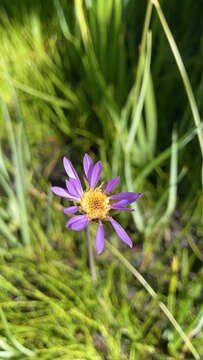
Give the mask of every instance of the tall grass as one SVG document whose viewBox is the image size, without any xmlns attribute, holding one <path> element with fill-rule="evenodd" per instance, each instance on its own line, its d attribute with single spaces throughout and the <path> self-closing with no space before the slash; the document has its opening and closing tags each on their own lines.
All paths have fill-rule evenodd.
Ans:
<svg viewBox="0 0 203 360">
<path fill-rule="evenodd" d="M 202 86 L 195 84 L 194 92 L 190 83 L 191 74 L 186 72 L 186 66 L 169 25 L 171 20 L 169 5 L 163 4 L 163 11 L 158 1 L 141 2 L 112 0 L 80 1 L 71 2 L 55 0 L 46 6 L 40 1 L 22 1 L 19 8 L 16 3 L 1 2 L 0 11 L 0 28 L 2 35 L 0 46 L 1 111 L 0 116 L 0 285 L 0 358 L 65 359 L 69 358 L 99 359 L 137 359 L 141 357 L 163 359 L 199 359 L 202 349 L 200 332 L 202 325 L 201 294 L 202 256 L 200 240 L 202 236 L 201 216 L 202 212 L 201 173 L 202 126 L 197 104 L 202 95 Z M 65 153 L 79 169 L 83 152 L 89 152 L 93 157 L 102 159 L 107 177 L 121 175 L 120 191 L 143 191 L 144 195 L 131 219 L 122 214 L 122 221 L 135 243 L 135 250 L 121 254 L 114 235 L 109 231 L 107 246 L 104 254 L 96 259 L 100 275 L 97 287 L 92 287 L 87 264 L 87 245 L 83 234 L 74 236 L 64 229 L 64 217 L 59 210 L 63 205 L 54 202 L 49 192 L 50 182 L 60 184 L 63 171 L 56 166 Z M 199 72 L 198 60 L 192 73 Z M 176 9 L 177 4 L 171 0 L 171 8 Z M 94 225 L 90 235 L 96 235 Z M 174 96 L 174 82 L 177 88 Z M 124 269 L 116 258 L 124 264 Z"/>
</svg>

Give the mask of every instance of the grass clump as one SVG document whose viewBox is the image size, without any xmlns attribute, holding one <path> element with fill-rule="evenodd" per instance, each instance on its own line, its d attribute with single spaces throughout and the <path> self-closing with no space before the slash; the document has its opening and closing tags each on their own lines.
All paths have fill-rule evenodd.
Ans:
<svg viewBox="0 0 203 360">
<path fill-rule="evenodd" d="M 28 355 L 16 348 L 14 340 L 33 352 L 33 359 L 64 359 L 68 357 L 72 358 L 93 359 L 136 359 L 140 356 L 171 359 L 170 354 L 176 357 L 183 345 L 173 327 L 169 325 L 165 317 L 161 315 L 156 305 L 146 293 L 126 271 L 121 265 L 106 254 L 98 263 L 100 270 L 100 277 L 98 287 L 93 287 L 86 264 L 79 260 L 75 261 L 73 256 L 69 257 L 67 248 L 47 251 L 39 253 L 31 248 L 23 251 L 13 251 L 2 253 L 0 262 L 1 276 L 1 308 L 7 323 L 10 334 L 8 345 L 12 348 L 13 354 L 10 358 L 26 359 Z M 177 272 L 173 265 L 172 269 L 160 264 L 148 267 L 148 273 L 152 273 L 151 282 L 161 289 L 167 285 L 169 276 L 171 279 L 169 293 L 169 302 L 175 301 L 176 305 L 173 310 L 175 316 L 184 326 L 188 332 L 198 326 L 201 316 L 201 312 L 195 313 L 195 307 L 200 300 L 201 287 L 199 282 L 202 275 L 200 270 L 188 289 L 186 279 L 177 283 L 178 288 L 174 287 L 174 275 L 177 282 Z M 1 328 L 1 338 L 5 340 L 8 334 L 5 328 Z M 165 268 L 165 275 L 160 279 L 158 274 Z M 134 261 L 139 261 L 139 255 L 134 252 Z M 200 339 L 196 338 L 193 344 L 200 345 Z M 169 354 L 166 348 L 167 341 L 169 345 Z"/>
</svg>

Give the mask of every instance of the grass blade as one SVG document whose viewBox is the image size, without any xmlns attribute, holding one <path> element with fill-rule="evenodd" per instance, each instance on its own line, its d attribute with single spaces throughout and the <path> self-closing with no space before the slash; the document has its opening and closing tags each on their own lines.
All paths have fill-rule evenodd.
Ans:
<svg viewBox="0 0 203 360">
<path fill-rule="evenodd" d="M 178 164 L 178 152 L 177 135 L 176 130 L 173 130 L 172 136 L 171 157 L 170 170 L 169 191 L 168 203 L 166 211 L 161 218 L 159 222 L 159 223 L 163 223 L 167 222 L 170 218 L 174 210 L 175 210 L 177 198 L 177 184 Z"/>
<path fill-rule="evenodd" d="M 171 155 L 171 146 L 165 150 L 149 163 L 140 173 L 137 177 L 133 185 L 136 188 L 140 186 L 140 185 L 147 176 L 158 166 L 164 161 Z M 177 141 L 178 149 L 184 148 L 190 141 L 192 141 L 197 134 L 197 130 L 198 129 L 194 128 L 193 129 L 189 131 Z M 202 128 L 203 128 L 201 125 L 199 126 Z"/>
<path fill-rule="evenodd" d="M 3 111 L 4 117 L 7 125 L 9 136 L 8 136 L 12 153 L 12 161 L 13 161 L 16 186 L 16 190 L 19 207 L 19 214 L 21 221 L 21 230 L 23 241 L 25 245 L 30 245 L 30 238 L 28 220 L 28 216 L 26 202 L 26 195 L 25 176 L 23 164 L 22 153 L 20 149 L 22 144 L 16 144 L 14 132 L 7 106 L 1 98 L 1 104 Z"/>
<path fill-rule="evenodd" d="M 177 322 L 164 303 L 158 300 L 158 296 L 157 294 L 143 277 L 117 249 L 108 242 L 105 243 L 110 250 L 122 263 L 136 278 L 147 291 L 151 296 L 154 300 L 156 300 L 158 305 L 172 324 L 183 340 L 193 355 L 195 359 L 199 360 L 200 356 L 192 344 L 190 340 L 184 332 L 181 327 Z"/>
<path fill-rule="evenodd" d="M 149 160 L 154 155 L 156 143 L 157 133 L 157 112 L 156 108 L 155 95 L 154 91 L 152 77 L 150 72 L 149 76 L 147 89 L 145 99 L 145 106 L 146 126 L 147 140 L 146 147 L 148 150 L 148 154 Z"/>
<path fill-rule="evenodd" d="M 1 307 L 0 308 L 0 315 L 4 328 L 9 339 L 15 347 L 21 353 L 26 355 L 30 357 L 34 355 L 34 352 L 28 349 L 21 344 L 14 338 L 9 329 L 7 321 L 3 311 Z"/>
<path fill-rule="evenodd" d="M 152 43 L 151 34 L 149 31 L 147 39 L 147 47 L 145 65 L 143 72 L 143 78 L 139 97 L 136 103 L 136 108 L 135 112 L 130 129 L 129 130 L 129 134 L 126 146 L 126 152 L 129 152 L 131 149 L 134 141 L 138 126 L 142 111 L 144 103 L 147 88 L 149 76 L 151 57 L 151 51 Z"/>
<path fill-rule="evenodd" d="M 161 8 L 158 0 L 151 0 L 155 7 L 160 20 L 162 26 L 170 46 L 178 67 L 180 74 L 182 78 L 183 82 L 188 98 L 191 109 L 193 116 L 194 121 L 197 128 L 197 132 L 200 145 L 201 152 L 203 157 L 203 133 L 200 128 L 201 121 L 195 98 L 193 92 L 186 70 L 179 51 L 173 36 L 168 25 L 164 15 Z"/>
<path fill-rule="evenodd" d="M 17 241 L 16 237 L 13 235 L 11 231 L 7 225 L 0 216 L 0 230 L 1 232 L 5 237 L 11 245 L 20 246 L 18 242 Z"/>
</svg>

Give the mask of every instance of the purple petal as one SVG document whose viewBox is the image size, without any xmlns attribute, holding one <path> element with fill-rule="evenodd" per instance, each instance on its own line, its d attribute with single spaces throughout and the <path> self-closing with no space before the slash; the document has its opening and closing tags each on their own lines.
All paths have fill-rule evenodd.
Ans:
<svg viewBox="0 0 203 360">
<path fill-rule="evenodd" d="M 64 156 L 63 161 L 64 167 L 66 171 L 66 172 L 70 178 L 75 179 L 76 183 L 77 181 L 77 186 L 80 192 L 82 193 L 82 188 L 81 183 L 79 177 L 72 164 L 70 160 L 69 160 L 65 157 Z"/>
<path fill-rule="evenodd" d="M 66 180 L 66 186 L 68 190 L 69 193 L 75 196 L 79 197 L 77 191 L 76 193 L 75 188 L 72 183 L 68 180 Z"/>
<path fill-rule="evenodd" d="M 120 180 L 120 176 L 117 177 L 112 179 L 107 185 L 104 191 L 104 193 L 107 193 L 112 191 L 118 184 Z"/>
<path fill-rule="evenodd" d="M 68 190 L 69 193 L 72 194 L 79 199 L 82 194 L 80 187 L 78 187 L 78 183 L 77 180 L 73 179 L 69 179 L 71 180 L 66 180 L 66 186 Z"/>
<path fill-rule="evenodd" d="M 64 197 L 70 199 L 77 200 L 77 198 L 73 195 L 71 194 L 66 190 L 60 187 L 54 186 L 55 187 L 51 187 L 52 192 L 57 195 L 61 197 Z"/>
<path fill-rule="evenodd" d="M 134 209 L 130 209 L 120 205 L 116 204 L 112 204 L 111 207 L 113 209 L 118 210 L 122 210 L 132 212 L 136 210 Z"/>
<path fill-rule="evenodd" d="M 86 177 L 89 183 L 90 183 L 91 176 L 93 168 L 93 162 L 91 158 L 88 154 L 85 154 L 83 160 L 83 166 Z"/>
<path fill-rule="evenodd" d="M 101 222 L 100 220 L 96 235 L 95 240 L 95 245 L 97 253 L 100 254 L 102 253 L 104 246 L 104 232 L 103 227 Z"/>
<path fill-rule="evenodd" d="M 79 195 L 82 195 L 83 191 L 79 177 L 78 179 L 75 179 L 71 178 L 68 180 L 72 183 L 76 190 Z"/>
<path fill-rule="evenodd" d="M 121 206 L 128 205 L 128 200 L 123 200 L 125 199 L 121 200 L 113 204 L 114 205 L 115 205 Z"/>
<path fill-rule="evenodd" d="M 90 188 L 93 189 L 95 187 L 99 180 L 102 170 L 102 165 L 101 161 L 98 161 L 94 166 L 92 172 L 90 182 Z"/>
<path fill-rule="evenodd" d="M 134 202 L 138 199 L 144 194 L 142 193 L 126 192 L 117 194 L 111 196 L 111 199 L 116 200 L 125 200 L 125 204 L 124 201 L 122 205 L 125 205 L 130 204 Z"/>
<path fill-rule="evenodd" d="M 123 242 L 124 242 L 132 248 L 133 245 L 131 240 L 128 235 L 122 227 L 117 221 L 110 217 L 109 219 L 113 227 Z"/>
<path fill-rule="evenodd" d="M 88 225 L 89 221 L 86 215 L 79 215 L 75 216 L 70 219 L 69 220 L 66 225 L 66 227 L 67 227 L 73 230 L 78 231 L 79 231 L 83 229 Z"/>
<path fill-rule="evenodd" d="M 72 207 L 64 208 L 63 212 L 66 214 L 72 214 L 76 213 L 79 209 L 79 207 L 77 206 L 70 206 Z"/>
<path fill-rule="evenodd" d="M 67 174 L 70 178 L 77 179 L 79 180 L 79 178 L 76 171 L 75 170 L 70 160 L 69 160 L 65 157 L 64 156 L 63 161 L 64 167 Z"/>
</svg>

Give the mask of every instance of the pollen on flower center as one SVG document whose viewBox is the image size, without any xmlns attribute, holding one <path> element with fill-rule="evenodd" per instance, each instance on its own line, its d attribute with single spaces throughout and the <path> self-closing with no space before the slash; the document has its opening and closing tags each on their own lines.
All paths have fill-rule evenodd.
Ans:
<svg viewBox="0 0 203 360">
<path fill-rule="evenodd" d="M 107 215 L 110 208 L 109 203 L 109 197 L 108 197 L 99 189 L 93 189 L 95 190 L 90 190 L 86 192 L 84 192 L 82 197 L 81 200 L 80 207 L 81 205 L 81 210 L 86 213 L 89 219 L 104 219 Z"/>
</svg>

